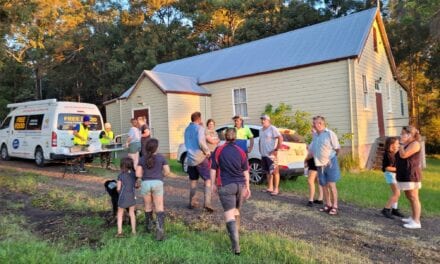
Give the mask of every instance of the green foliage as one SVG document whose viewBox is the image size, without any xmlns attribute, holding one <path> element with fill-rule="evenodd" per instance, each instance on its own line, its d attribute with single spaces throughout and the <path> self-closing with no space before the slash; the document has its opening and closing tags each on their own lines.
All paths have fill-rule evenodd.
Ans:
<svg viewBox="0 0 440 264">
<path fill-rule="evenodd" d="M 340 155 L 338 155 L 339 166 L 340 166 L 341 171 L 348 172 L 358 169 L 360 161 L 359 162 L 359 157 L 353 157 L 352 153 L 350 151 L 349 153 L 345 153 Z"/>
</svg>

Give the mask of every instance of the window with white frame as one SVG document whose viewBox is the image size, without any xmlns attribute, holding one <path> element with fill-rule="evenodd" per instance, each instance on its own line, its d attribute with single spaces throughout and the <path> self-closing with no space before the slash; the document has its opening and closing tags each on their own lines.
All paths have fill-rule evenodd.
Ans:
<svg viewBox="0 0 440 264">
<path fill-rule="evenodd" d="M 367 80 L 366 75 L 362 75 L 363 87 L 363 96 L 364 108 L 367 109 L 369 108 L 369 93 L 367 84 Z"/>
<path fill-rule="evenodd" d="M 234 113 L 235 115 L 239 115 L 243 117 L 247 117 L 248 116 L 247 105 L 247 100 L 246 89 L 244 88 L 240 88 L 238 89 L 234 89 L 233 91 L 234 109 Z"/>
<path fill-rule="evenodd" d="M 392 101 L 391 90 L 391 86 L 389 82 L 386 83 L 387 91 L 387 98 L 388 112 L 392 113 Z"/>
<path fill-rule="evenodd" d="M 404 101 L 403 94 L 403 90 L 400 89 L 400 103 L 401 115 L 404 116 Z"/>
</svg>

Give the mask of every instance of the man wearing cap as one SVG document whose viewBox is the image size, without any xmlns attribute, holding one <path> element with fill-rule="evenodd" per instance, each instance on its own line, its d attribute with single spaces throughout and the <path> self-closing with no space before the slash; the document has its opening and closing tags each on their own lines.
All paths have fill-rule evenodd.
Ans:
<svg viewBox="0 0 440 264">
<path fill-rule="evenodd" d="M 90 116 L 86 115 L 84 116 L 83 117 L 83 121 L 81 124 L 77 124 L 74 129 L 73 134 L 74 136 L 73 141 L 74 145 L 87 145 L 88 141 L 88 136 L 90 124 Z M 82 156 L 79 157 L 80 163 L 80 172 L 86 172 L 84 165 L 85 158 L 83 154 Z"/>
<path fill-rule="evenodd" d="M 262 168 L 265 173 L 266 171 L 268 185 L 266 190 L 263 191 L 270 193 L 273 197 L 279 194 L 279 184 L 280 178 L 279 169 L 277 165 L 277 160 L 278 150 L 280 149 L 283 139 L 277 128 L 271 124 L 270 117 L 265 114 L 260 117 L 262 126 L 259 133 L 259 147 L 262 158 Z"/>
<path fill-rule="evenodd" d="M 103 146 L 110 144 L 111 142 L 114 138 L 114 134 L 112 130 L 110 129 L 112 128 L 110 123 L 105 123 L 104 126 L 104 131 L 101 132 L 99 137 L 102 145 Z M 101 152 L 101 156 L 100 154 L 101 160 L 101 167 L 104 168 L 104 162 L 106 165 L 106 169 L 110 169 L 111 157 L 111 153 L 107 151 L 108 152 Z"/>
<path fill-rule="evenodd" d="M 197 188 L 197 183 L 200 176 L 204 181 L 205 186 L 204 193 L 204 207 L 209 213 L 214 211 L 211 205 L 211 201 L 212 191 L 210 173 L 209 158 L 211 153 L 206 143 L 205 129 L 202 125 L 201 112 L 194 112 L 191 116 L 191 122 L 185 130 L 184 135 L 184 141 L 186 149 L 187 149 L 188 173 L 190 181 L 189 209 L 193 209 L 196 205 L 195 196 Z"/>
<path fill-rule="evenodd" d="M 237 115 L 232 118 L 234 122 L 234 126 L 236 130 L 236 141 L 239 146 L 246 152 L 244 153 L 249 153 L 252 151 L 254 144 L 254 137 L 250 129 L 247 125 L 243 125 L 243 119 L 241 116 Z M 248 148 L 247 147 L 247 140 L 249 140 L 250 144 Z M 244 142 L 242 141 L 245 140 Z"/>
</svg>

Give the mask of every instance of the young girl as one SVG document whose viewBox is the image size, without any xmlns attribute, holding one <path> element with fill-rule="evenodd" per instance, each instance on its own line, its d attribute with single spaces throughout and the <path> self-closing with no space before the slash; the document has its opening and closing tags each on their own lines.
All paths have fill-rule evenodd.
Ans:
<svg viewBox="0 0 440 264">
<path fill-rule="evenodd" d="M 399 149 L 399 142 L 397 137 L 388 137 L 385 143 L 385 150 L 383 158 L 382 169 L 384 173 L 385 179 L 387 184 L 389 184 L 392 192 L 392 196 L 390 197 L 382 211 L 382 213 L 386 218 L 394 219 L 393 215 L 400 217 L 404 217 L 400 212 L 398 208 L 398 200 L 400 196 L 400 191 L 397 185 L 396 176 L 396 154 Z"/>
<path fill-rule="evenodd" d="M 123 237 L 122 230 L 122 224 L 124 212 L 127 207 L 129 210 L 130 221 L 132 230 L 132 234 L 136 234 L 136 228 L 135 207 L 136 203 L 135 192 L 135 186 L 136 180 L 133 165 L 133 161 L 130 157 L 126 157 L 121 160 L 120 169 L 122 170 L 118 176 L 117 185 L 117 190 L 119 194 L 118 204 L 117 219 L 117 223 L 118 231 L 116 237 Z"/>
<path fill-rule="evenodd" d="M 136 176 L 138 180 L 142 179 L 141 192 L 144 198 L 146 225 L 146 231 L 151 232 L 153 228 L 153 203 L 155 208 L 156 218 L 156 240 L 164 240 L 164 223 L 165 217 L 163 197 L 164 193 L 163 181 L 163 177 L 170 175 L 170 169 L 167 160 L 162 155 L 157 153 L 158 147 L 158 140 L 154 138 L 151 138 L 146 142 L 144 152 L 145 154 L 139 162 L 136 171 Z"/>
</svg>

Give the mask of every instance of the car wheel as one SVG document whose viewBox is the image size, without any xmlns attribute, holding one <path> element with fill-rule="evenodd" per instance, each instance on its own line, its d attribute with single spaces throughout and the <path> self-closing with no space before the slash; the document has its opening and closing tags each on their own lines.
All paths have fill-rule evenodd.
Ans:
<svg viewBox="0 0 440 264">
<path fill-rule="evenodd" d="M 7 147 L 4 143 L 1 148 L 1 159 L 6 161 L 11 159 L 10 158 L 10 157 L 8 153 Z"/>
<path fill-rule="evenodd" d="M 181 163 L 183 172 L 187 173 L 188 169 L 188 161 L 186 153 L 183 153 L 181 157 L 181 161 L 180 159 Z"/>
<path fill-rule="evenodd" d="M 261 161 L 259 160 L 253 159 L 251 160 L 250 161 L 250 182 L 256 184 L 260 184 L 264 181 L 265 175 L 265 174 L 262 168 Z"/>
<path fill-rule="evenodd" d="M 45 162 L 43 150 L 42 151 L 41 147 L 38 147 L 35 152 L 35 161 L 37 166 L 42 167 L 43 167 Z"/>
</svg>

